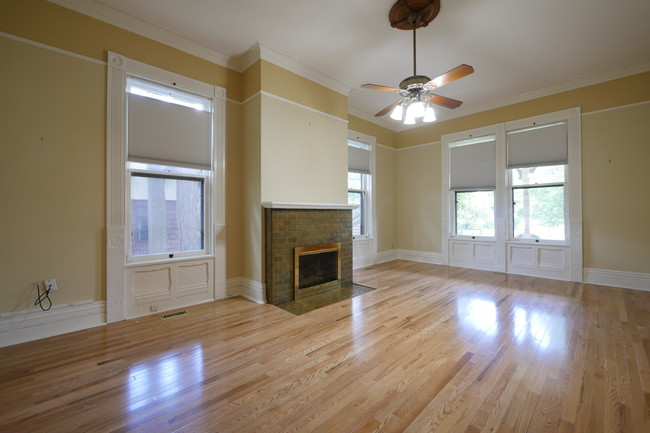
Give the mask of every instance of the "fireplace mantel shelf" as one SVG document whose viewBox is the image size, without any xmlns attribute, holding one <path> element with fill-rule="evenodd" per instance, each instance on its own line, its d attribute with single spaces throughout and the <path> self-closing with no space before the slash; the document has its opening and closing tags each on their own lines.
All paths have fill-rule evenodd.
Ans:
<svg viewBox="0 0 650 433">
<path fill-rule="evenodd" d="M 265 208 L 274 209 L 339 209 L 343 210 L 348 209 L 354 209 L 360 206 L 356 204 L 344 204 L 322 203 L 310 203 L 288 202 L 274 202 L 270 201 L 268 202 L 262 202 L 262 206 Z"/>
</svg>

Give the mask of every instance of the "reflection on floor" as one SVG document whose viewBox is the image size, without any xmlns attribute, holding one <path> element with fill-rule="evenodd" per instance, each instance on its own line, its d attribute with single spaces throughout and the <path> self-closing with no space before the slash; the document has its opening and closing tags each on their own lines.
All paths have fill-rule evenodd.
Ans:
<svg viewBox="0 0 650 433">
<path fill-rule="evenodd" d="M 350 286 L 344 287 L 327 291 L 293 301 L 275 305 L 296 315 L 301 315 L 332 304 L 349 299 L 376 289 L 370 287 L 359 285 L 354 283 Z"/>
</svg>

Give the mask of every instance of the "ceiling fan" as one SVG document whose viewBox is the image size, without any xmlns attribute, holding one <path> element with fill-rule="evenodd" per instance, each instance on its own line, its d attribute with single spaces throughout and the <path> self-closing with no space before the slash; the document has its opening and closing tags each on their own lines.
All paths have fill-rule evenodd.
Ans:
<svg viewBox="0 0 650 433">
<path fill-rule="evenodd" d="M 417 75 L 416 68 L 416 29 L 427 25 L 438 14 L 440 7 L 440 0 L 429 0 L 424 6 L 414 11 L 406 0 L 398 0 L 391 10 L 389 17 L 392 26 L 403 30 L 412 29 L 413 35 L 413 75 L 402 80 L 398 88 L 374 84 L 363 84 L 361 88 L 393 92 L 399 94 L 402 98 L 377 113 L 374 117 L 380 117 L 391 111 L 391 118 L 398 120 L 404 120 L 404 124 L 415 124 L 415 118 L 422 118 L 423 122 L 430 122 L 435 121 L 435 113 L 431 105 L 433 104 L 452 109 L 459 107 L 463 102 L 433 93 L 443 86 L 473 73 L 473 67 L 465 64 L 460 65 L 433 79 L 423 75 Z M 422 6 L 422 1 L 416 1 L 412 3 L 418 3 Z"/>
</svg>

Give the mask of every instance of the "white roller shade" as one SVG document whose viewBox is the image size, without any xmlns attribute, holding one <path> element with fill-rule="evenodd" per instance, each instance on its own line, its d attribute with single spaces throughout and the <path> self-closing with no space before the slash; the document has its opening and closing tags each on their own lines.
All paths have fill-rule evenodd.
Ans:
<svg viewBox="0 0 650 433">
<path fill-rule="evenodd" d="M 348 171 L 353 172 L 366 174 L 370 174 L 370 163 L 371 153 L 369 150 L 363 149 L 358 147 L 348 146 Z"/>
<path fill-rule="evenodd" d="M 556 123 L 507 132 L 507 168 L 513 168 L 557 165 L 566 164 L 568 159 L 567 132 L 567 126 L 566 122 Z"/>
<path fill-rule="evenodd" d="M 466 140 L 450 143 L 449 155 L 450 161 L 449 165 L 450 169 L 450 189 L 470 189 L 474 190 L 491 189 L 495 189 L 496 183 L 496 143 L 494 135 L 477 139 Z"/>
<path fill-rule="evenodd" d="M 128 159 L 135 162 L 166 163 L 197 168 L 210 169 L 211 165 L 211 117 L 213 113 L 130 93 L 128 93 Z"/>
</svg>

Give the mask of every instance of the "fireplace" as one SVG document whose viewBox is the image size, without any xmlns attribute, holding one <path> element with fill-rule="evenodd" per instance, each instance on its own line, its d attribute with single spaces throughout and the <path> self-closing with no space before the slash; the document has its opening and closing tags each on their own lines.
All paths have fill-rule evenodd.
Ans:
<svg viewBox="0 0 650 433">
<path fill-rule="evenodd" d="M 275 305 L 296 300 L 295 299 L 324 291 L 330 287 L 349 287 L 352 283 L 352 222 L 351 211 L 358 205 L 336 204 L 321 204 L 274 202 L 264 202 L 265 252 L 265 288 L 267 302 Z M 328 271 L 318 271 L 319 276 L 300 277 L 300 262 L 305 261 L 306 266 L 312 266 L 314 261 L 325 261 L 331 263 L 325 266 Z M 336 263 L 335 276 L 332 264 Z"/>
<path fill-rule="evenodd" d="M 340 253 L 341 247 L 341 243 L 333 243 L 310 246 L 298 247 L 294 248 L 294 299 L 297 299 L 328 290 L 340 287 L 341 271 L 341 258 Z"/>
</svg>

